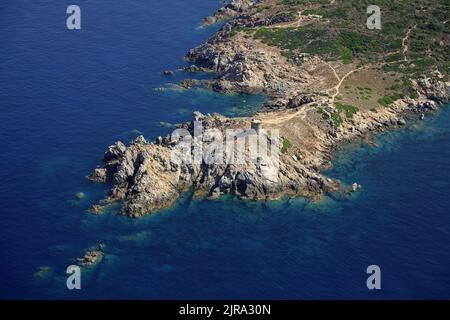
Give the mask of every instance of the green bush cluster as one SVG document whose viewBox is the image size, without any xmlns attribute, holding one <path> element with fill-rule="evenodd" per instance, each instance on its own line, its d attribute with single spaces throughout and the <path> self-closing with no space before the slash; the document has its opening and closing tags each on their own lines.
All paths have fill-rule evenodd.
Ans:
<svg viewBox="0 0 450 320">
<path fill-rule="evenodd" d="M 339 113 L 344 112 L 345 116 L 348 118 L 352 118 L 354 114 L 358 112 L 359 110 L 358 108 L 352 105 L 348 105 L 337 102 L 335 104 L 336 108 Z"/>
</svg>

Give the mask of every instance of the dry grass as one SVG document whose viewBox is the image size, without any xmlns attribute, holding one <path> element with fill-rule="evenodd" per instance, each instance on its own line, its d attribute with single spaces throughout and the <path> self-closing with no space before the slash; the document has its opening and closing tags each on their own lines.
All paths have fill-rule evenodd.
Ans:
<svg viewBox="0 0 450 320">
<path fill-rule="evenodd" d="M 344 82 L 340 90 L 341 94 L 336 98 L 336 102 L 340 102 L 344 104 L 349 104 L 357 107 L 361 111 L 365 111 L 381 107 L 378 102 L 379 99 L 386 95 L 392 94 L 394 92 L 387 89 L 399 83 L 400 77 L 399 75 L 387 74 L 373 68 L 371 69 L 366 69 L 356 72 L 348 77 Z"/>
</svg>

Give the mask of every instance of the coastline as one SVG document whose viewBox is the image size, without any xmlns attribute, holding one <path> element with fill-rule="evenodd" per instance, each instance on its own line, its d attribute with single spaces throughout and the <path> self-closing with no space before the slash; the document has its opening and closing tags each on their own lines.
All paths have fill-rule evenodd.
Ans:
<svg viewBox="0 0 450 320">
<path fill-rule="evenodd" d="M 191 80 L 184 81 L 181 85 L 187 87 L 201 85 L 220 92 L 263 93 L 268 94 L 269 100 L 253 117 L 227 118 L 217 114 L 209 115 L 194 113 L 196 121 L 202 121 L 206 127 L 217 128 L 223 132 L 228 128 L 248 130 L 255 119 L 261 120 L 264 129 L 280 129 L 281 137 L 280 144 L 287 139 L 293 142 L 287 153 L 281 153 L 277 181 L 264 178 L 261 167 L 250 161 L 240 165 L 175 164 L 171 159 L 171 152 L 176 145 L 167 137 L 158 137 L 155 142 L 149 142 L 141 135 L 128 146 L 120 142 L 110 146 L 104 156 L 104 166 L 95 170 L 88 178 L 96 182 L 111 181 L 113 186 L 108 197 L 94 207 L 94 213 L 100 213 L 104 207 L 116 202 L 122 202 L 122 214 L 132 217 L 138 217 L 169 206 L 187 189 L 194 188 L 196 197 L 207 196 L 215 198 L 228 193 L 246 199 L 277 199 L 283 196 L 301 196 L 316 199 L 329 192 L 344 191 L 339 181 L 334 181 L 323 174 L 323 170 L 330 167 L 333 152 L 342 145 L 356 138 L 405 125 L 407 121 L 419 119 L 450 100 L 449 85 L 432 78 L 422 78 L 411 81 L 418 96 L 398 99 L 388 106 L 375 110 L 362 110 L 349 114 L 338 109 L 335 100 L 344 81 L 353 74 L 368 70 L 372 73 L 377 67 L 373 65 L 360 66 L 356 63 L 345 65 L 337 63 L 333 65 L 317 56 L 313 56 L 300 66 L 294 65 L 283 56 L 280 50 L 255 40 L 251 40 L 240 34 L 233 34 L 233 28 L 251 22 L 249 16 L 241 17 L 256 4 L 251 1 L 234 0 L 227 8 L 213 15 L 219 19 L 234 19 L 227 23 L 207 42 L 188 52 L 187 59 L 195 64 L 200 71 L 208 70 L 216 73 L 216 79 L 207 81 Z M 318 82 L 327 86 L 326 95 L 311 93 L 310 87 L 315 87 Z M 193 132 L 194 122 L 188 122 L 176 127 Z M 275 20 L 271 25 L 275 27 L 292 22 Z M 330 68 L 337 79 L 330 79 Z"/>
</svg>

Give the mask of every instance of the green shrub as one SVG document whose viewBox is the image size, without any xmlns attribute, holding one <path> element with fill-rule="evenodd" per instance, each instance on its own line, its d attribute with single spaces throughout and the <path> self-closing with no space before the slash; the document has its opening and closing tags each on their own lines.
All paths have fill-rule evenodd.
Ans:
<svg viewBox="0 0 450 320">
<path fill-rule="evenodd" d="M 335 112 L 331 113 L 331 118 L 334 123 L 336 126 L 340 126 L 341 125 L 343 121 L 339 113 L 338 112 Z"/>
<path fill-rule="evenodd" d="M 349 49 L 344 47 L 342 55 L 342 60 L 344 64 L 350 64 L 352 61 L 352 51 Z"/>
<path fill-rule="evenodd" d="M 345 105 L 338 102 L 336 102 L 335 105 L 339 113 L 344 112 L 346 117 L 349 118 L 354 117 L 352 116 L 360 110 L 356 107 L 352 105 Z"/>
<path fill-rule="evenodd" d="M 284 154 L 285 154 L 289 151 L 287 150 L 292 147 L 292 143 L 286 138 L 284 138 L 282 144 L 281 152 Z"/>
<path fill-rule="evenodd" d="M 387 107 L 397 100 L 401 98 L 401 96 L 399 95 L 394 95 L 390 96 L 385 96 L 379 99 L 378 98 L 378 103 L 383 106 L 386 107 Z"/>
</svg>

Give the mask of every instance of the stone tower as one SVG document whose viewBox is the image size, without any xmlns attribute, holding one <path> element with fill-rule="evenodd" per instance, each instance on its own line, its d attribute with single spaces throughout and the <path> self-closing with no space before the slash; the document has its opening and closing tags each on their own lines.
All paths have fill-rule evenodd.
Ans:
<svg viewBox="0 0 450 320">
<path fill-rule="evenodd" d="M 251 129 L 255 130 L 258 135 L 259 133 L 262 128 L 262 121 L 259 119 L 253 119 L 251 123 Z"/>
</svg>

